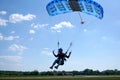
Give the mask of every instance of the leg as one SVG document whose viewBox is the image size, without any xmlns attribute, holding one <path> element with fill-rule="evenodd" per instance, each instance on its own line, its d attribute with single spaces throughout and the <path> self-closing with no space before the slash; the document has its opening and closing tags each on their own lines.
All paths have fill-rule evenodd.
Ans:
<svg viewBox="0 0 120 80">
<path fill-rule="evenodd" d="M 59 61 L 57 66 L 54 67 L 57 69 L 58 69 L 59 65 L 63 64 L 62 63 L 62 60 Z"/>
<path fill-rule="evenodd" d="M 49 68 L 52 69 L 53 69 L 53 66 L 57 63 L 58 59 L 56 59 L 53 63 L 51 67 Z"/>
<path fill-rule="evenodd" d="M 56 66 L 55 67 L 57 70 L 59 66 L 59 64 Z"/>
</svg>

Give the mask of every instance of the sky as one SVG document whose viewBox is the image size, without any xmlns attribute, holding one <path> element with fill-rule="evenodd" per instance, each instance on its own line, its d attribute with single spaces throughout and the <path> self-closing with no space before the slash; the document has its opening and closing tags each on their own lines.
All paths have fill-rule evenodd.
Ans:
<svg viewBox="0 0 120 80">
<path fill-rule="evenodd" d="M 77 12 L 62 14 L 55 16 L 49 16 L 49 15 L 46 10 L 46 5 L 52 0 L 0 0 L 0 70 L 19 71 L 31 71 L 35 70 L 42 71 L 52 71 L 48 68 L 52 65 L 53 62 L 56 58 L 53 56 L 52 51 L 55 50 L 56 55 L 57 53 L 57 44 L 58 40 L 60 43 L 60 47 L 63 48 L 64 53 L 68 48 L 71 41 L 73 44 L 69 51 L 73 51 L 69 59 L 65 62 L 64 66 L 60 66 L 58 70 L 63 70 L 68 71 L 77 70 L 81 71 L 87 68 L 95 70 L 117 69 L 120 70 L 120 14 L 119 6 L 120 0 L 110 0 L 112 1 L 104 0 L 94 0 L 97 2 L 102 5 L 102 6 L 104 10 L 104 16 L 102 20 L 99 19 L 91 15 L 85 14 L 86 13 L 81 13 L 82 18 L 85 22 L 85 24 L 80 24 L 80 20 L 79 16 Z"/>
</svg>

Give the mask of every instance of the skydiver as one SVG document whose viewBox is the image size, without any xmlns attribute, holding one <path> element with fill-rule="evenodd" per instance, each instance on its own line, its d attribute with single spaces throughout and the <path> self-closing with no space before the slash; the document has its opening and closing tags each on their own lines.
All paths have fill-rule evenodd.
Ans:
<svg viewBox="0 0 120 80">
<path fill-rule="evenodd" d="M 58 53 L 57 56 L 54 52 L 54 49 L 53 51 L 53 55 L 58 58 L 55 60 L 50 68 L 51 69 L 53 69 L 54 66 L 57 62 L 57 66 L 54 67 L 57 69 L 58 69 L 59 65 L 64 65 L 64 61 L 67 60 L 64 58 L 69 58 L 71 54 L 71 52 L 69 52 L 69 55 L 66 55 L 68 51 L 65 53 L 63 53 L 63 49 L 61 48 L 58 49 Z"/>
</svg>

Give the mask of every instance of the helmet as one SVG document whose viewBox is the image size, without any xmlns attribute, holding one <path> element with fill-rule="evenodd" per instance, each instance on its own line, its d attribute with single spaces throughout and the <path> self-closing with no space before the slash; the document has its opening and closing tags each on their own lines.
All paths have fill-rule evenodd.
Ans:
<svg viewBox="0 0 120 80">
<path fill-rule="evenodd" d="M 59 51 L 63 51 L 63 49 L 61 48 L 59 48 Z"/>
</svg>

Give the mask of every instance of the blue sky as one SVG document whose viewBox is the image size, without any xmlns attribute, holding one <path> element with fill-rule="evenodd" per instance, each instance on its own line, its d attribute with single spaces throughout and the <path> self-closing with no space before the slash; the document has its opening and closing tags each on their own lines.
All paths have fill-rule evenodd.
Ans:
<svg viewBox="0 0 120 80">
<path fill-rule="evenodd" d="M 66 51 L 68 47 L 70 42 L 73 42 L 73 47 L 69 50 L 73 52 L 69 60 L 66 61 L 64 66 L 60 66 L 59 70 L 83 70 L 87 68 L 90 68 L 96 70 L 116 69 L 120 69 L 120 16 L 119 5 L 120 1 L 118 0 L 110 0 L 112 1 L 104 0 L 94 0 L 103 6 L 104 10 L 104 19 L 100 20 L 93 16 L 82 13 L 81 14 L 85 22 L 84 26 L 80 24 L 80 19 L 78 13 L 74 12 L 75 13 L 70 13 L 58 15 L 53 17 L 49 16 L 46 10 L 46 5 L 52 0 L 0 0 L 0 70 L 7 70 L 28 71 L 37 70 L 42 71 L 46 71 L 50 70 L 49 68 L 55 59 L 55 58 L 52 54 L 52 52 L 55 48 L 55 52 L 57 52 L 57 42 L 59 39 L 60 43 L 60 47 L 61 47 Z"/>
</svg>

